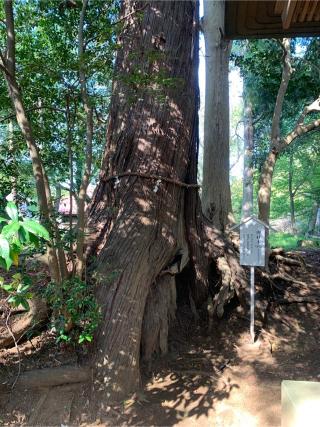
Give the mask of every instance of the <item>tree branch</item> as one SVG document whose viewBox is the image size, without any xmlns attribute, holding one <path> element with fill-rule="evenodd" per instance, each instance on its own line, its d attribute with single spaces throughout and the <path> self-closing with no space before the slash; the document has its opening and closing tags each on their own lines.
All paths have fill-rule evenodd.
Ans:
<svg viewBox="0 0 320 427">
<path fill-rule="evenodd" d="M 289 145 L 297 138 L 320 127 L 320 118 L 319 118 L 314 121 L 305 125 L 299 125 L 282 140 L 283 144 L 281 148 L 284 148 Z"/>
<path fill-rule="evenodd" d="M 14 25 L 13 8 L 13 4 L 12 0 L 4 0 L 5 17 L 6 27 L 7 39 L 6 62 L 6 67 L 13 78 L 15 77 L 16 62 L 15 59 L 15 34 Z"/>
<path fill-rule="evenodd" d="M 284 99 L 292 72 L 291 60 L 290 43 L 290 39 L 286 38 L 279 42 L 284 52 L 283 59 L 283 67 L 280 87 L 279 88 L 273 115 L 272 124 L 271 137 L 272 145 L 277 145 L 278 142 L 280 142 L 280 123 L 283 106 Z"/>
<path fill-rule="evenodd" d="M 320 125 L 320 118 L 318 118 L 312 122 L 305 124 L 304 123 L 306 116 L 312 112 L 320 111 L 320 96 L 309 105 L 305 107 L 296 124 L 295 128 L 289 133 L 288 133 L 286 137 L 282 139 L 282 145 L 281 149 L 283 149 L 287 146 L 291 144 L 296 138 L 304 134 L 317 129 Z"/>
<path fill-rule="evenodd" d="M 25 113 L 27 113 L 38 110 L 45 109 L 51 110 L 53 111 L 60 112 L 65 114 L 65 110 L 64 109 L 56 108 L 58 107 L 44 106 L 43 105 L 41 106 L 32 107 L 30 108 L 25 110 Z M 9 115 L 1 118 L 0 119 L 0 123 L 4 122 L 11 119 L 16 118 L 16 113 L 13 113 Z"/>
<path fill-rule="evenodd" d="M 303 124 L 306 116 L 312 112 L 320 111 L 320 95 L 318 98 L 309 105 L 305 107 L 298 120 L 297 123 L 296 127 Z"/>
</svg>

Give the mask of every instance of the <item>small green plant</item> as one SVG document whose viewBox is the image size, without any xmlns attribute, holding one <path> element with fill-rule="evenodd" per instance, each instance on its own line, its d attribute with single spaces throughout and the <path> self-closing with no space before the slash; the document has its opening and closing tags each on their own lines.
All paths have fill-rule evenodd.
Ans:
<svg viewBox="0 0 320 427">
<path fill-rule="evenodd" d="M 13 202 L 8 202 L 5 211 L 9 218 L 0 217 L 0 267 L 9 270 L 12 265 L 18 266 L 19 262 L 19 256 L 23 250 L 30 246 L 38 245 L 41 239 L 49 240 L 49 235 L 46 229 L 36 221 L 19 217 L 18 209 Z M 10 307 L 17 307 L 21 305 L 27 310 L 29 310 L 29 305 L 28 301 L 32 296 L 30 289 L 32 282 L 29 276 L 16 273 L 11 276 L 11 280 L 7 281 L 2 277 L 0 277 L 0 286 L 8 295 L 6 300 Z"/>
<path fill-rule="evenodd" d="M 8 218 L 0 217 L 0 225 L 2 226 L 0 232 L 0 266 L 8 270 L 12 264 L 18 266 L 19 262 L 19 256 L 23 250 L 30 246 L 36 246 L 40 244 L 41 239 L 49 240 L 49 233 L 43 226 L 36 221 L 19 217 L 18 209 L 13 202 L 8 202 L 8 203 L 5 209 Z"/>
<path fill-rule="evenodd" d="M 54 283 L 48 285 L 46 292 L 47 299 L 55 313 L 59 313 L 53 320 L 53 326 L 56 330 L 58 342 L 64 342 L 81 344 L 93 341 L 93 335 L 101 319 L 101 315 L 99 306 L 94 296 L 91 288 L 83 281 L 76 277 L 62 283 L 61 288 L 60 296 L 57 296 Z"/>
<path fill-rule="evenodd" d="M 5 292 L 9 294 L 7 300 L 11 307 L 16 307 L 21 306 L 27 310 L 29 310 L 29 305 L 28 301 L 32 296 L 31 291 L 30 293 L 31 279 L 27 276 L 23 276 L 19 273 L 17 273 L 12 276 L 12 279 L 10 283 L 5 283 L 4 278 L 0 276 L 0 286 Z"/>
</svg>

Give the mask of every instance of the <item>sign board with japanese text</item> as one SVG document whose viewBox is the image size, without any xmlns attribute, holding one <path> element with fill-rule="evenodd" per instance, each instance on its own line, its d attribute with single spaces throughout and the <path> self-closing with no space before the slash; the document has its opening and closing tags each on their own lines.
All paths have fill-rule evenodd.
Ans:
<svg viewBox="0 0 320 427">
<path fill-rule="evenodd" d="M 240 224 L 240 264 L 248 266 L 265 266 L 265 224 L 255 218 L 251 217 L 250 219 Z"/>
</svg>

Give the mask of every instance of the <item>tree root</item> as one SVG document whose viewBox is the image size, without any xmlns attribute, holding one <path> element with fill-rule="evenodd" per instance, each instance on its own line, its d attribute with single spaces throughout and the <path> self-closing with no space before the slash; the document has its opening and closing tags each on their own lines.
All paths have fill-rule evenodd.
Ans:
<svg viewBox="0 0 320 427">
<path fill-rule="evenodd" d="M 17 352 L 18 358 L 18 371 L 15 379 L 11 387 L 13 389 L 15 386 L 19 378 L 21 371 L 21 358 L 19 348 L 17 342 L 9 324 L 9 319 L 11 314 L 11 310 L 9 308 L 6 318 L 6 326 L 7 330 L 13 341 Z"/>
<path fill-rule="evenodd" d="M 91 377 L 91 371 L 87 368 L 75 366 L 62 366 L 64 367 L 52 368 L 38 369 L 26 372 L 20 375 L 20 376 L 16 383 L 17 387 L 26 389 L 33 388 L 43 388 L 52 387 L 69 384 L 83 383 L 89 381 Z M 2 391 L 9 391 L 13 387 L 8 384 L 1 384 L 0 386 Z"/>
<path fill-rule="evenodd" d="M 17 314 L 12 316 L 8 320 L 8 325 L 12 333 L 10 333 L 6 325 L 2 326 L 0 324 L 0 348 L 11 347 L 15 345 L 15 340 L 17 341 L 29 331 L 33 329 L 35 324 L 39 325 L 44 322 L 47 318 L 47 307 L 44 301 L 39 298 L 34 298 L 29 301 L 30 310 L 21 314 Z"/>
<path fill-rule="evenodd" d="M 168 350 L 168 337 L 169 325 L 175 317 L 176 305 L 176 288 L 174 276 L 168 274 L 159 276 L 155 283 L 152 285 L 147 298 L 143 320 L 141 339 L 141 351 L 143 360 L 150 364 L 153 353 L 158 352 L 162 354 L 166 354 Z"/>
<path fill-rule="evenodd" d="M 220 275 L 220 288 L 213 298 L 213 310 L 209 301 L 208 305 L 210 311 L 209 312 L 209 318 L 215 314 L 220 318 L 224 315 L 224 306 L 236 295 L 242 308 L 245 309 L 246 305 L 246 297 L 245 292 L 247 284 L 247 274 L 240 264 L 239 259 L 238 240 L 231 234 L 230 239 L 226 238 L 217 230 L 207 224 L 205 228 L 207 241 L 206 248 L 206 255 L 209 261 L 210 262 L 214 261 L 216 266 L 216 272 L 219 277 Z"/>
<path fill-rule="evenodd" d="M 278 298 L 273 301 L 274 302 L 278 304 L 289 305 L 289 304 L 302 303 L 316 304 L 320 304 L 320 298 L 314 297 L 309 297 L 305 296 L 307 297 L 299 297 L 283 299 Z"/>
</svg>

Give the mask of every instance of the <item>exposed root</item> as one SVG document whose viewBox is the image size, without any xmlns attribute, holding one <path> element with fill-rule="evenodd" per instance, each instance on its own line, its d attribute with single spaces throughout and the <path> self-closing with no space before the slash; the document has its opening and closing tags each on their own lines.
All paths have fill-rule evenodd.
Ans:
<svg viewBox="0 0 320 427">
<path fill-rule="evenodd" d="M 300 297 L 281 299 L 279 298 L 274 300 L 275 303 L 280 304 L 286 305 L 291 304 L 301 303 L 314 304 L 320 304 L 320 298 L 313 297 L 309 297 L 305 296 L 307 297 Z"/>
<path fill-rule="evenodd" d="M 0 348 L 10 347 L 15 345 L 15 341 L 19 342 L 20 338 L 26 334 L 26 333 L 34 328 L 35 324 L 39 325 L 44 322 L 47 318 L 47 307 L 44 301 L 39 298 L 34 298 L 29 301 L 30 310 L 21 314 L 12 315 L 8 320 L 8 325 L 12 333 L 10 333 L 6 325 L 0 326 Z"/>
<path fill-rule="evenodd" d="M 89 381 L 91 377 L 91 373 L 90 369 L 77 366 L 63 366 L 63 367 L 39 369 L 28 371 L 20 375 L 20 376 L 16 383 L 17 387 L 26 389 L 33 388 L 39 388 L 61 386 L 59 385 L 82 383 Z M 4 385 L 0 385 L 0 390 L 7 391 L 13 386 Z"/>
<path fill-rule="evenodd" d="M 214 298 L 214 302 L 213 311 L 216 312 L 218 317 L 221 318 L 224 312 L 224 305 L 233 295 L 232 289 L 230 288 L 232 276 L 231 271 L 226 259 L 223 257 L 219 257 L 217 260 L 217 267 L 221 274 L 221 284 L 220 291 L 216 294 Z"/>
<path fill-rule="evenodd" d="M 286 264 L 288 265 L 302 267 L 303 264 L 302 264 L 300 260 L 294 259 L 287 257 L 285 257 L 281 255 L 274 255 L 274 257 L 278 262 L 279 260 L 282 264 Z"/>
<path fill-rule="evenodd" d="M 213 304 L 213 312 L 217 314 L 217 316 L 221 318 L 224 313 L 224 306 L 236 295 L 242 308 L 245 309 L 246 303 L 246 297 L 245 292 L 247 281 L 247 273 L 240 265 L 239 260 L 238 239 L 232 234 L 230 239 L 223 236 L 219 231 L 208 225 L 207 224 L 205 229 L 207 238 L 206 253 L 209 260 L 215 262 L 217 274 L 220 278 L 220 288 L 214 297 Z M 209 312 L 209 320 L 210 318 L 211 312 Z M 210 304 L 208 304 L 209 308 L 211 309 Z"/>
<path fill-rule="evenodd" d="M 176 305 L 176 293 L 175 280 L 174 276 L 168 274 L 159 277 L 157 281 L 152 285 L 147 298 L 143 320 L 141 339 L 141 350 L 143 360 L 150 364 L 153 353 L 158 352 L 162 354 L 166 354 L 168 350 L 168 337 L 169 325 L 175 317 Z"/>
<path fill-rule="evenodd" d="M 9 319 L 11 315 L 11 311 L 9 308 L 6 318 L 6 327 L 9 334 L 12 338 L 14 342 L 15 347 L 17 352 L 18 358 L 18 372 L 13 383 L 11 387 L 13 389 L 15 386 L 19 378 L 21 371 L 21 360 L 20 351 L 17 342 L 13 333 L 9 325 Z"/>
</svg>

